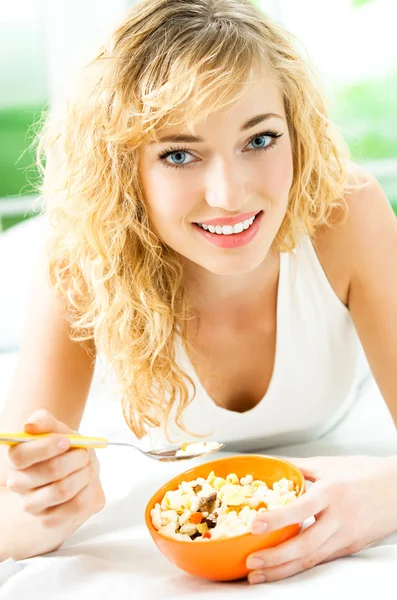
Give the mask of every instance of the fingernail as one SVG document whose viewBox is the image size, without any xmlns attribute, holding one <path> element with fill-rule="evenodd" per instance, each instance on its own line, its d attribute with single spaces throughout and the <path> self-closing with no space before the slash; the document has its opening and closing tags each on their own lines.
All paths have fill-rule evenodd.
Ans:
<svg viewBox="0 0 397 600">
<path fill-rule="evenodd" d="M 44 424 L 44 421 L 41 419 L 38 419 L 34 420 L 25 422 L 25 426 L 39 426 Z"/>
<path fill-rule="evenodd" d="M 262 521 L 256 521 L 252 526 L 252 533 L 256 534 L 260 534 L 265 532 L 267 529 L 268 528 L 267 523 L 266 523 Z"/>
<path fill-rule="evenodd" d="M 264 562 L 261 558 L 257 557 L 251 557 L 253 558 L 248 558 L 247 563 L 247 568 L 253 570 L 259 569 L 265 567 Z"/>
<path fill-rule="evenodd" d="M 264 575 L 260 573 L 256 573 L 249 576 L 248 580 L 250 584 L 258 584 L 266 582 L 266 579 Z"/>
</svg>

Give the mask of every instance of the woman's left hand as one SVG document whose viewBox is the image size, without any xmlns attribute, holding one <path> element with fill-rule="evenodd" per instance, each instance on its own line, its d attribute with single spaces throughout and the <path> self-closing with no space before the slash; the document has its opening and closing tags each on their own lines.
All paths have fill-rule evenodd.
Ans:
<svg viewBox="0 0 397 600">
<path fill-rule="evenodd" d="M 357 456 L 341 456 L 343 457 L 286 458 L 300 469 L 306 479 L 315 483 L 301 497 L 287 505 L 267 512 L 258 517 L 251 528 L 253 533 L 269 532 L 296 523 L 301 523 L 314 515 L 315 521 L 301 533 L 277 546 L 253 553 L 247 558 L 247 568 L 251 570 L 248 577 L 249 583 L 271 582 L 286 578 L 324 562 L 360 551 L 366 546 L 397 530 L 397 456 L 383 457 Z"/>
</svg>

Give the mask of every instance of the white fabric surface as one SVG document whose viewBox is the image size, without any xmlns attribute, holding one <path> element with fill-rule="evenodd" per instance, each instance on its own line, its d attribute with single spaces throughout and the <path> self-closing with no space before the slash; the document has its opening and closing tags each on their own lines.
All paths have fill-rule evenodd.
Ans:
<svg viewBox="0 0 397 600">
<path fill-rule="evenodd" d="M 12 576 L 23 569 L 23 567 L 20 563 L 11 558 L 9 558 L 0 563 L 0 585 Z"/>
<path fill-rule="evenodd" d="M 162 484 L 177 473 L 193 466 L 196 460 L 177 465 L 158 464 L 129 448 L 110 448 L 97 451 L 101 466 L 101 477 L 107 500 L 105 510 L 90 519 L 82 528 L 69 538 L 60 550 L 48 555 L 21 561 L 7 560 L 0 564 L 0 600 L 70 599 L 77 600 L 119 598 L 200 600 L 238 599 L 304 600 L 352 593 L 361 600 L 372 599 L 383 583 L 391 597 L 395 595 L 394 573 L 397 566 L 397 532 L 355 555 L 323 565 L 284 581 L 252 587 L 245 582 L 219 584 L 191 577 L 168 562 L 153 543 L 144 525 L 144 508 L 152 493 Z M 16 361 L 22 326 L 34 265 L 43 240 L 44 220 L 36 219 L 0 236 L 0 410 L 8 391 Z M 265 453 L 286 456 L 303 456 L 357 454 L 369 454 L 383 456 L 397 452 L 397 435 L 394 424 L 374 383 L 368 385 L 344 420 L 334 429 L 321 438 L 300 445 L 267 449 Z M 80 430 L 82 434 L 105 435 L 110 439 L 131 440 L 131 434 L 123 420 L 121 410 L 110 389 L 101 383 L 101 366 L 97 370 Z"/>
</svg>

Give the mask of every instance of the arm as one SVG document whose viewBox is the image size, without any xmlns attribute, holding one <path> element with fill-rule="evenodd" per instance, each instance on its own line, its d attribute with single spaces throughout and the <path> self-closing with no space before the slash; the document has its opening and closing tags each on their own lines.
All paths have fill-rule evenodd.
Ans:
<svg viewBox="0 0 397 600">
<path fill-rule="evenodd" d="M 25 422 L 36 409 L 45 409 L 54 416 L 52 427 L 54 431 L 78 429 L 83 413 L 94 369 L 94 352 L 92 347 L 90 353 L 82 345 L 70 340 L 63 302 L 47 284 L 44 272 L 39 272 L 33 292 L 17 367 L 6 403 L 0 418 L 0 431 L 22 431 Z M 19 495 L 5 486 L 10 469 L 9 452 L 7 446 L 0 446 L 0 561 L 10 556 L 20 559 L 50 551 L 57 547 L 79 526 L 66 521 L 57 526 L 25 510 L 24 495 Z M 76 470 L 78 454 L 68 453 L 74 459 Z M 83 451 L 79 451 L 83 461 L 87 462 L 82 455 Z M 32 471 L 24 472 L 30 476 Z M 24 474 L 20 469 L 17 474 Z"/>
<path fill-rule="evenodd" d="M 37 408 L 47 409 L 58 419 L 67 424 L 73 429 L 77 429 L 81 421 L 93 374 L 95 357 L 94 348 L 87 349 L 70 339 L 69 325 L 66 320 L 63 302 L 47 284 L 43 271 L 40 270 L 33 290 L 18 361 L 11 387 L 4 409 L 0 417 L 0 425 L 3 430 L 18 431 L 32 411 Z"/>
<path fill-rule="evenodd" d="M 371 180 L 367 188 L 351 199 L 350 207 L 351 215 L 346 224 L 346 232 L 351 269 L 350 287 L 348 305 L 357 331 L 374 376 L 394 422 L 397 426 L 397 253 L 397 220 L 380 186 L 375 180 Z"/>
<path fill-rule="evenodd" d="M 324 227 L 317 233 L 314 242 L 322 266 L 337 296 L 348 308 L 374 376 L 394 421 L 397 426 L 397 334 L 397 220 L 389 203 L 380 186 L 374 178 L 357 166 L 352 166 L 361 181 L 366 182 L 366 187 L 351 194 L 348 198 L 348 216 L 342 224 L 338 223 L 339 213 L 335 210 L 334 228 Z"/>
</svg>

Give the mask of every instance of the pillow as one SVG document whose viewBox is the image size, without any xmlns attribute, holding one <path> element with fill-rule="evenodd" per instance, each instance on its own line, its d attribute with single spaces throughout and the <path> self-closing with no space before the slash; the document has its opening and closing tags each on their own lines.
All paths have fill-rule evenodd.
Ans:
<svg viewBox="0 0 397 600">
<path fill-rule="evenodd" d="M 4 232 L 0 233 L 0 352 L 13 351 L 17 350 L 20 346 L 28 304 L 38 261 L 44 247 L 46 223 L 46 217 L 41 215 L 26 220 Z"/>
</svg>

